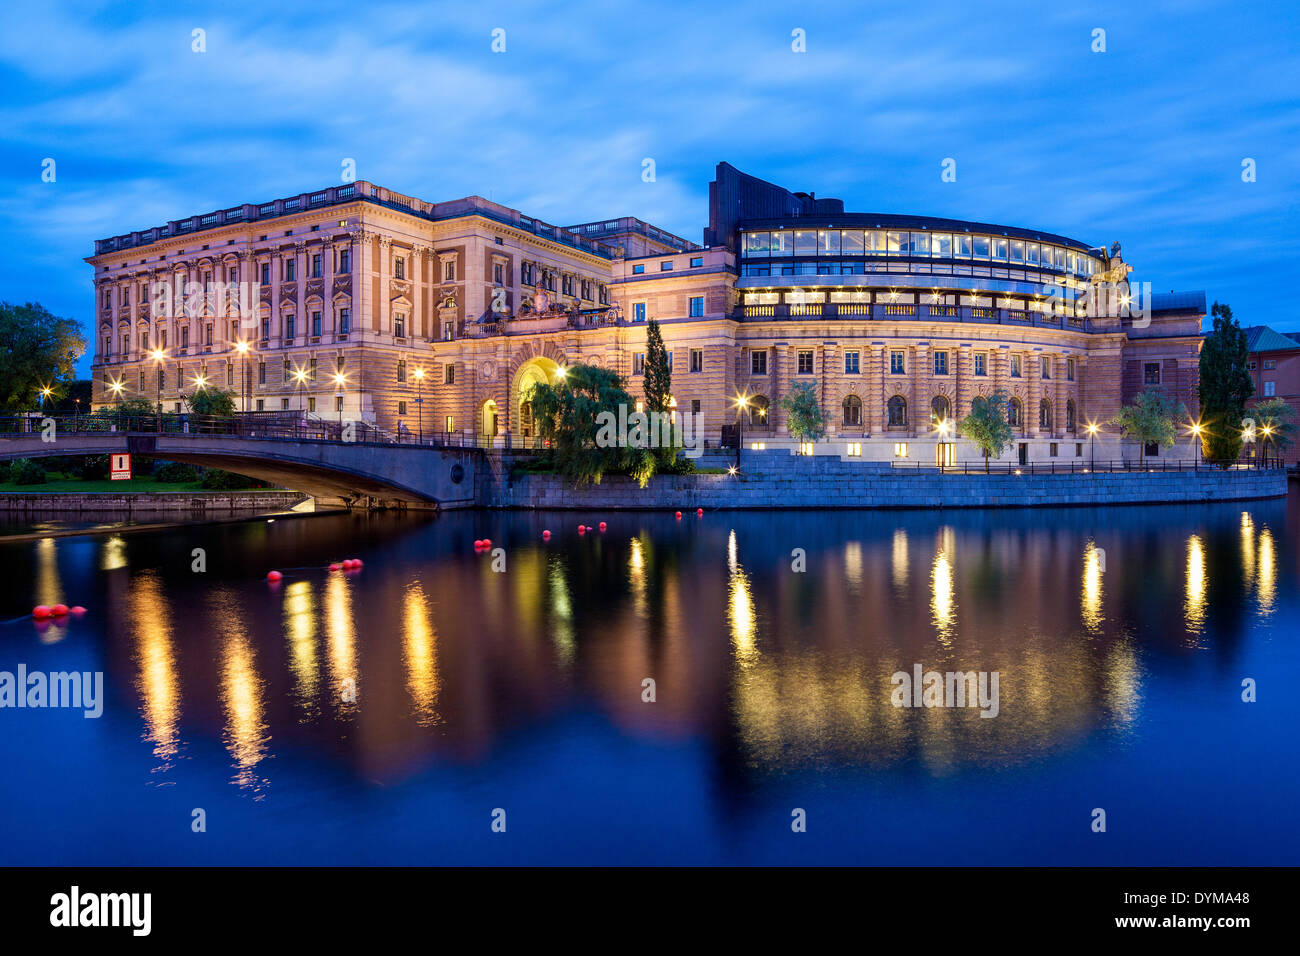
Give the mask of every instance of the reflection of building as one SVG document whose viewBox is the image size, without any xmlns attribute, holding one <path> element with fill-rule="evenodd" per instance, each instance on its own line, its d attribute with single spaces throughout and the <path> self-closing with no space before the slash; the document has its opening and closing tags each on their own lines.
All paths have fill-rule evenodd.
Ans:
<svg viewBox="0 0 1300 956">
<path fill-rule="evenodd" d="M 1127 266 L 1118 253 L 1035 230 L 919 216 L 845 213 L 842 201 L 782 189 L 723 164 L 717 166 L 703 248 L 631 217 L 557 228 L 478 197 L 431 204 L 362 182 L 258 205 L 248 204 L 96 243 L 96 403 L 107 401 L 106 383 L 120 380 L 130 394 L 175 404 L 196 378 L 249 394 L 249 408 L 364 418 L 389 431 L 422 417 L 425 430 L 491 439 L 535 437 L 527 395 L 534 382 L 555 381 L 561 367 L 580 362 L 614 368 L 640 394 L 647 319 L 659 319 L 671 357 L 677 408 L 700 413 L 710 443 L 734 420 L 737 394 L 754 397 L 745 436 L 777 446 L 789 438 L 779 399 L 801 382 L 813 386 L 829 420 L 827 452 L 924 459 L 946 436 L 934 425 L 966 414 L 974 395 L 1001 389 L 1009 394 L 1019 455 L 1037 459 L 1084 457 L 1088 422 L 1104 422 L 1143 388 L 1159 387 L 1194 411 L 1203 293 L 1150 296 L 1148 316 L 1133 318 Z M 195 282 L 191 314 L 157 319 L 149 306 L 158 283 Z M 241 322 L 216 283 L 250 283 L 248 319 Z"/>
<path fill-rule="evenodd" d="M 1253 326 L 1243 330 L 1247 339 L 1248 367 L 1254 387 L 1254 395 L 1248 406 L 1275 398 L 1283 399 L 1300 418 L 1300 342 L 1286 335 L 1279 334 L 1267 326 Z M 1293 445 L 1284 452 L 1288 465 L 1300 462 L 1300 446 Z"/>
</svg>

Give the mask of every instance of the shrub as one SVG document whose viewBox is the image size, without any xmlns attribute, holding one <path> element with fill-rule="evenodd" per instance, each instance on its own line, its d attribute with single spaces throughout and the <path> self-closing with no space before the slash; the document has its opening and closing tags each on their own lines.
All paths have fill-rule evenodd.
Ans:
<svg viewBox="0 0 1300 956">
<path fill-rule="evenodd" d="M 73 459 L 68 469 L 69 474 L 76 478 L 87 481 L 103 480 L 108 477 L 110 469 L 110 460 L 108 455 L 90 455 L 75 459 Z"/>
<path fill-rule="evenodd" d="M 9 471 L 9 481 L 18 485 L 34 485 L 46 482 L 46 472 L 39 462 L 29 459 L 17 459 L 10 464 Z"/>
<path fill-rule="evenodd" d="M 255 487 L 261 483 L 245 476 L 218 469 L 206 469 L 203 474 L 201 482 L 203 488 L 211 490 L 227 490 Z"/>
<path fill-rule="evenodd" d="M 194 482 L 198 480 L 198 475 L 196 469 L 189 465 L 176 462 L 165 462 L 154 469 L 154 476 L 157 481 L 163 483 L 183 483 Z"/>
</svg>

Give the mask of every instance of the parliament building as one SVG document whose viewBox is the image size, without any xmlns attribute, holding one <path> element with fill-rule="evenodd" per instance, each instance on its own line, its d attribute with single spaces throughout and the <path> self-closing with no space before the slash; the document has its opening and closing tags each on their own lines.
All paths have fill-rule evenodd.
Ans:
<svg viewBox="0 0 1300 956">
<path fill-rule="evenodd" d="M 615 370 L 634 399 L 641 397 L 648 321 L 657 319 L 670 357 L 675 408 L 692 414 L 710 448 L 733 436 L 741 414 L 745 448 L 796 449 L 778 401 L 800 382 L 813 385 L 827 420 L 827 436 L 804 452 L 928 464 L 975 460 L 980 454 L 954 427 L 977 394 L 1006 392 L 1016 441 L 1003 460 L 1040 461 L 1138 457 L 1106 422 L 1146 388 L 1158 388 L 1195 417 L 1204 292 L 1154 293 L 1131 277 L 1117 242 L 1108 249 L 1040 230 L 924 216 L 845 212 L 842 201 L 784 189 L 721 163 L 709 188 L 708 224 L 698 244 L 631 217 L 557 227 L 477 196 L 431 203 L 362 181 L 268 202 L 246 204 L 95 242 L 94 401 L 97 408 L 133 396 L 175 412 L 196 388 L 223 388 L 248 412 L 324 421 L 361 420 L 391 435 L 500 446 L 535 443 L 537 434 L 528 397 L 534 382 L 556 382 L 567 366 L 583 363 Z M 1159 456 L 1193 457 L 1192 442 L 1182 439 Z"/>
</svg>

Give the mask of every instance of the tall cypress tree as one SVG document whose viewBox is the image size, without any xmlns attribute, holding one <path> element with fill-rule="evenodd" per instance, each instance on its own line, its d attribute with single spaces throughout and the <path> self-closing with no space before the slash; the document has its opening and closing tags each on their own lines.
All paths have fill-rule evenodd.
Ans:
<svg viewBox="0 0 1300 956">
<path fill-rule="evenodd" d="M 671 397 L 671 369 L 658 322 L 652 318 L 647 325 L 647 345 L 644 375 L 644 391 L 647 412 L 664 412 L 668 410 Z"/>
<path fill-rule="evenodd" d="M 1205 337 L 1199 360 L 1199 392 L 1204 430 L 1203 447 L 1204 458 L 1211 461 L 1230 461 L 1240 456 L 1242 442 L 1242 420 L 1245 416 L 1245 402 L 1253 393 L 1253 384 L 1247 369 L 1248 348 L 1245 335 L 1228 305 L 1216 302 L 1212 304 L 1213 331 Z"/>
</svg>

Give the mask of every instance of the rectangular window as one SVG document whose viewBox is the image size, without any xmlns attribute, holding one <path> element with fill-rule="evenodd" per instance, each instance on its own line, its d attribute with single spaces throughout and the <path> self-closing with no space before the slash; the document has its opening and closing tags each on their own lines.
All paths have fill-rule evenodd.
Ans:
<svg viewBox="0 0 1300 956">
<path fill-rule="evenodd" d="M 266 286 L 270 285 L 270 263 L 261 263 L 261 274 L 260 283 L 262 286 Z"/>
<path fill-rule="evenodd" d="M 455 383 L 455 366 L 451 363 L 447 363 L 444 367 L 444 384 L 451 385 Z"/>
<path fill-rule="evenodd" d="M 1021 377 L 1021 358 L 1017 355 L 1010 355 L 1010 377 Z"/>
<path fill-rule="evenodd" d="M 285 317 L 284 322 L 284 334 L 286 340 L 284 344 L 291 344 L 295 336 L 296 316 L 290 315 Z"/>
<path fill-rule="evenodd" d="M 285 281 L 294 281 L 296 278 L 296 259 L 292 258 L 282 259 L 283 269 L 283 277 Z"/>
<path fill-rule="evenodd" d="M 690 349 L 689 372 L 698 372 L 702 371 L 703 359 L 703 349 Z"/>
<path fill-rule="evenodd" d="M 660 267 L 661 271 L 672 271 L 674 264 L 672 260 L 668 260 L 660 262 Z"/>
<path fill-rule="evenodd" d="M 401 256 L 397 256 L 394 260 L 394 278 L 401 280 L 401 279 L 405 279 L 405 258 Z"/>
<path fill-rule="evenodd" d="M 264 410 L 264 399 L 256 399 L 256 410 L 260 412 Z"/>
<path fill-rule="evenodd" d="M 814 354 L 812 350 L 799 350 L 797 353 L 797 374 L 802 375 L 809 375 L 813 374 L 814 359 Z"/>
<path fill-rule="evenodd" d="M 644 274 L 645 268 L 643 264 L 634 265 L 632 270 L 634 275 L 639 275 Z"/>
<path fill-rule="evenodd" d="M 1049 457 L 1058 457 L 1058 443 L 1052 441 L 1049 445 Z"/>
<path fill-rule="evenodd" d="M 266 365 L 264 361 L 259 361 L 258 366 L 258 384 L 266 384 Z"/>
<path fill-rule="evenodd" d="M 1263 393 L 1265 397 L 1275 397 L 1275 382 L 1271 381 L 1267 381 L 1263 383 L 1264 392 Z"/>
<path fill-rule="evenodd" d="M 944 375 L 948 374 L 948 353 L 945 351 L 938 351 L 934 353 L 934 375 Z"/>
<path fill-rule="evenodd" d="M 398 382 L 402 383 L 406 381 L 406 364 L 405 360 L 398 360 L 396 367 L 396 377 Z"/>
<path fill-rule="evenodd" d="M 313 396 L 308 396 L 308 411 L 314 413 L 316 410 L 316 398 Z"/>
<path fill-rule="evenodd" d="M 695 268 L 702 267 L 704 262 L 703 257 L 692 257 L 690 260 L 690 268 Z"/>
<path fill-rule="evenodd" d="M 348 274 L 350 271 L 350 250 L 344 249 L 339 252 L 339 270 L 340 274 Z"/>
<path fill-rule="evenodd" d="M 1083 443 L 1079 442 L 1075 442 L 1075 457 L 1082 457 L 1083 451 Z"/>
<path fill-rule="evenodd" d="M 281 410 L 289 410 L 289 398 L 281 398 Z"/>
<path fill-rule="evenodd" d="M 311 262 L 312 278 L 320 278 L 322 275 L 322 256 L 319 254 L 313 254 L 311 258 Z"/>
<path fill-rule="evenodd" d="M 704 314 L 704 296 L 696 296 L 689 299 L 689 317 L 702 317 Z"/>
<path fill-rule="evenodd" d="M 904 442 L 898 442 L 894 444 L 894 457 L 899 458 L 908 458 L 908 444 Z"/>
<path fill-rule="evenodd" d="M 846 449 L 846 455 L 850 457 L 861 457 L 862 451 L 862 442 L 848 442 Z"/>
<path fill-rule="evenodd" d="M 644 302 L 633 303 L 633 322 L 646 322 L 646 303 Z"/>
<path fill-rule="evenodd" d="M 700 414 L 701 410 L 701 400 L 695 399 L 691 401 L 691 412 L 696 415 Z"/>
<path fill-rule="evenodd" d="M 1073 358 L 1067 358 L 1066 365 L 1067 380 L 1072 382 L 1075 380 L 1076 372 L 1076 360 Z"/>
<path fill-rule="evenodd" d="M 450 434 L 454 429 L 454 417 L 451 415 L 447 415 L 445 419 L 445 431 Z"/>
<path fill-rule="evenodd" d="M 987 376 L 987 353 L 978 352 L 974 354 L 974 375 L 979 376 Z"/>
<path fill-rule="evenodd" d="M 1040 356 L 1040 375 L 1043 380 L 1050 380 L 1051 376 L 1051 368 L 1050 359 L 1046 356 Z"/>
<path fill-rule="evenodd" d="M 494 283 L 498 285 L 504 284 L 504 265 L 501 263 L 494 263 Z"/>
<path fill-rule="evenodd" d="M 751 353 L 751 374 L 756 375 L 767 375 L 767 354 L 766 350 L 756 350 Z"/>
<path fill-rule="evenodd" d="M 311 357 L 309 365 L 309 379 L 314 382 L 317 380 L 317 358 Z"/>
<path fill-rule="evenodd" d="M 905 363 L 904 352 L 900 350 L 892 350 L 890 353 L 890 374 L 899 375 L 905 374 Z"/>
<path fill-rule="evenodd" d="M 633 375 L 640 375 L 644 374 L 645 364 L 645 353 L 634 353 L 633 358 Z"/>
<path fill-rule="evenodd" d="M 1144 364 L 1144 384 L 1149 385 L 1159 385 L 1161 382 L 1161 368 L 1159 362 L 1150 362 Z"/>
<path fill-rule="evenodd" d="M 1276 360 L 1271 359 L 1263 360 L 1263 366 L 1264 370 L 1274 370 L 1276 367 Z"/>
<path fill-rule="evenodd" d="M 405 314 L 397 312 L 394 316 L 394 335 L 398 338 L 405 338 Z"/>
<path fill-rule="evenodd" d="M 321 312 L 317 311 L 312 312 L 312 331 L 311 333 L 313 337 L 318 337 L 321 335 L 322 323 L 322 319 Z"/>
<path fill-rule="evenodd" d="M 856 350 L 845 351 L 844 374 L 860 374 L 860 352 Z"/>
<path fill-rule="evenodd" d="M 350 308 L 340 308 L 339 315 L 338 333 L 343 334 L 349 333 L 350 328 Z"/>
<path fill-rule="evenodd" d="M 454 260 L 449 260 L 444 262 L 444 273 L 443 282 L 451 282 L 455 281 L 456 275 L 456 264 Z"/>
</svg>

